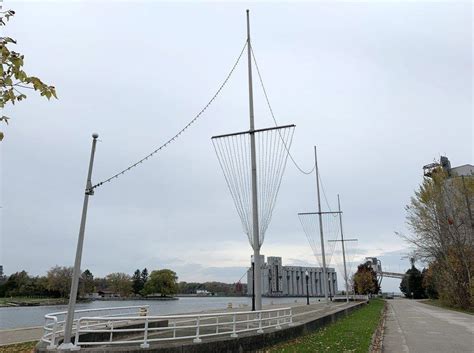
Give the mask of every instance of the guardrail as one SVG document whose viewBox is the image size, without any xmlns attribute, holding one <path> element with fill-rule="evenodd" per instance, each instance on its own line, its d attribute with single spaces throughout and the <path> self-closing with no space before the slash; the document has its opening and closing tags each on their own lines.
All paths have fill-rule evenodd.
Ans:
<svg viewBox="0 0 474 353">
<path fill-rule="evenodd" d="M 142 348 L 148 348 L 151 342 L 165 342 L 191 339 L 196 343 L 201 342 L 203 337 L 222 336 L 238 337 L 240 333 L 255 331 L 262 334 L 264 329 L 272 328 L 281 329 L 282 325 L 293 326 L 293 315 L 291 307 L 267 310 L 201 314 L 153 316 L 148 315 L 147 311 L 142 310 L 138 316 L 117 315 L 101 316 L 83 316 L 76 319 L 73 329 L 74 337 L 74 345 L 78 349 L 82 346 L 96 346 L 129 344 L 138 344 Z M 45 325 L 45 334 L 42 340 L 49 343 L 48 349 L 56 349 L 59 338 L 63 332 L 64 328 L 58 329 L 60 322 L 54 314 L 49 314 L 44 317 L 50 322 Z M 159 326 L 159 322 L 166 322 L 167 326 Z M 108 310 L 120 310 L 126 308 L 111 308 Z"/>
<path fill-rule="evenodd" d="M 57 348 L 58 342 L 64 334 L 65 319 L 68 311 L 62 311 L 60 312 L 51 313 L 45 315 L 44 334 L 40 340 L 48 344 L 47 348 L 51 350 Z M 77 323 L 78 324 L 80 317 L 90 315 L 90 313 L 96 313 L 101 312 L 106 313 L 100 317 L 108 318 L 119 317 L 128 314 L 132 314 L 136 312 L 139 315 L 146 315 L 148 310 L 149 305 L 143 305 L 139 306 L 130 306 L 120 307 L 102 308 L 78 310 L 75 311 L 75 317 L 73 323 L 73 333 L 78 329 Z"/>
</svg>

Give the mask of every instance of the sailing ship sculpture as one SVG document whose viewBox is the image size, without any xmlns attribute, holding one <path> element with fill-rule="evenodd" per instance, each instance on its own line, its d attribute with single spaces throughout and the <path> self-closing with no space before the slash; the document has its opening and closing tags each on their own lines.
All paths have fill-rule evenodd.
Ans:
<svg viewBox="0 0 474 353">
<path fill-rule="evenodd" d="M 294 125 L 279 126 L 261 129 L 255 129 L 253 99 L 252 72 L 252 50 L 250 36 L 249 12 L 247 9 L 247 42 L 248 64 L 249 106 L 250 127 L 248 131 L 227 134 L 212 137 L 212 141 L 234 203 L 241 220 L 243 228 L 253 249 L 254 283 L 252 310 L 262 310 L 262 292 L 261 263 L 260 249 L 263 243 L 266 231 L 270 222 L 280 186 L 293 136 Z"/>
</svg>

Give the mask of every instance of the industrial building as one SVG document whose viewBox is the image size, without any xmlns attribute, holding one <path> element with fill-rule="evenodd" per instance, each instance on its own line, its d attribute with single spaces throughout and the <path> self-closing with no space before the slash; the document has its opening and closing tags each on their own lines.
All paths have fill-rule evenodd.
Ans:
<svg viewBox="0 0 474 353">
<path fill-rule="evenodd" d="M 262 265 L 262 295 L 270 297 L 287 296 L 307 296 L 306 271 L 308 271 L 308 286 L 309 296 L 320 297 L 324 296 L 324 288 L 322 283 L 323 273 L 323 269 L 319 267 L 289 266 L 282 266 L 282 257 L 268 257 L 265 263 L 265 255 L 260 255 L 260 262 Z M 335 295 L 337 292 L 337 276 L 334 268 L 327 268 L 329 295 Z M 252 296 L 253 290 L 252 280 L 253 278 L 252 266 L 247 272 L 247 294 Z"/>
</svg>

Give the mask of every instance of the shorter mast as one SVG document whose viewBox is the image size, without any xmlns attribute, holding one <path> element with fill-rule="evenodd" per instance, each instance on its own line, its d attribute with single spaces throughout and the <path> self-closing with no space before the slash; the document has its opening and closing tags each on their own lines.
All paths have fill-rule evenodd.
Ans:
<svg viewBox="0 0 474 353">
<path fill-rule="evenodd" d="M 318 164 L 317 157 L 317 151 L 316 146 L 314 146 L 315 162 L 315 167 L 317 191 L 318 214 L 319 218 L 319 222 L 320 236 L 322 256 L 323 268 L 323 284 L 325 299 L 326 303 L 328 303 L 328 277 L 327 273 L 325 253 L 324 244 L 324 238 L 322 221 L 322 217 L 320 197 L 319 176 Z"/>
<path fill-rule="evenodd" d="M 349 302 L 349 296 L 348 292 L 349 290 L 347 272 L 346 261 L 345 252 L 345 248 L 343 232 L 342 219 L 342 215 L 340 203 L 340 199 L 339 194 L 337 195 L 338 201 L 339 220 L 340 224 L 341 239 L 342 249 L 343 258 L 344 270 L 344 274 L 346 293 L 346 302 Z"/>
<path fill-rule="evenodd" d="M 343 261 L 344 269 L 344 276 L 346 292 L 346 302 L 349 302 L 349 293 L 348 295 L 349 289 L 346 261 L 345 252 L 345 242 L 350 241 L 356 241 L 359 239 L 344 239 L 342 221 L 342 213 L 340 203 L 340 199 L 339 194 L 337 195 L 338 199 L 338 212 L 334 212 L 339 214 L 339 219 L 341 236 L 341 240 L 335 239 L 337 240 L 329 240 L 329 242 L 336 242 L 340 241 L 342 246 Z"/>
</svg>

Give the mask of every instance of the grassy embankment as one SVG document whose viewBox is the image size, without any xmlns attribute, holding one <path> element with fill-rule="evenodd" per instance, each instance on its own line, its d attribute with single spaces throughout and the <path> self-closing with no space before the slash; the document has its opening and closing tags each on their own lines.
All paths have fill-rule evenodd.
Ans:
<svg viewBox="0 0 474 353">
<path fill-rule="evenodd" d="M 438 307 L 446 309 L 451 310 L 457 311 L 465 313 L 472 315 L 474 315 L 474 308 L 468 309 L 464 309 L 451 307 L 443 303 L 440 300 L 429 299 L 421 301 L 422 303 Z"/>
<path fill-rule="evenodd" d="M 371 342 L 372 336 L 376 329 L 381 317 L 381 312 L 385 302 L 381 299 L 371 299 L 369 305 L 357 310 L 346 317 L 315 332 L 292 341 L 287 342 L 269 348 L 266 352 L 279 352 L 283 353 L 290 352 L 305 352 L 309 353 L 318 352 L 335 352 L 333 353 L 347 352 L 356 353 L 360 352 L 367 353 Z"/>
<path fill-rule="evenodd" d="M 12 306 L 19 305 L 17 306 L 32 305 L 48 305 L 67 304 L 69 299 L 63 298 L 56 298 L 34 297 L 4 297 L 0 299 L 0 306 Z"/>
<path fill-rule="evenodd" d="M 38 342 L 34 341 L 32 342 L 28 342 L 22 343 L 3 346 L 0 346 L 0 353 L 29 353 L 34 351 L 34 348 Z"/>
</svg>

